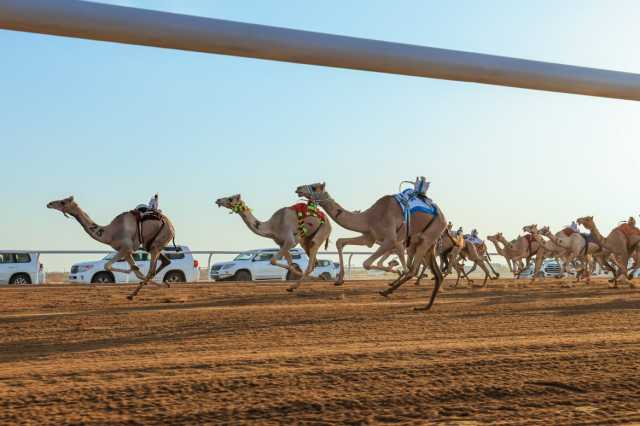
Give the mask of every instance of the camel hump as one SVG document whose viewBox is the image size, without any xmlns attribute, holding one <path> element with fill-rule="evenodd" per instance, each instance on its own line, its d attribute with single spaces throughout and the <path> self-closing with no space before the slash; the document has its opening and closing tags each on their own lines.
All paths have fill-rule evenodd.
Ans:
<svg viewBox="0 0 640 426">
<path fill-rule="evenodd" d="M 627 237 L 636 236 L 640 236 L 640 229 L 628 223 L 624 223 L 620 225 L 619 225 L 617 229 L 618 229 Z"/>
</svg>

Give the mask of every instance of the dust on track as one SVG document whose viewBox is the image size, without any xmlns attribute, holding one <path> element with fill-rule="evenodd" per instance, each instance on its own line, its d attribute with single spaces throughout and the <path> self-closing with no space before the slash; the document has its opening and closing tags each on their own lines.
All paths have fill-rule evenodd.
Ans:
<svg viewBox="0 0 640 426">
<path fill-rule="evenodd" d="M 431 312 L 414 312 L 412 308 L 426 303 L 431 288 L 407 284 L 387 300 L 377 294 L 385 282 L 350 282 L 340 289 L 325 283 L 306 284 L 296 294 L 285 293 L 285 284 L 224 283 L 175 285 L 172 289 L 145 288 L 134 303 L 124 299 L 132 287 L 112 285 L 93 288 L 65 285 L 0 289 L 0 424 L 24 423 L 45 424 L 198 424 L 205 423 L 422 424 L 426 422 L 458 424 L 591 424 L 640 422 L 640 291 L 625 289 L 611 290 L 602 282 L 570 288 L 550 280 L 532 287 L 517 288 L 502 279 L 487 290 L 458 289 L 442 292 Z"/>
</svg>

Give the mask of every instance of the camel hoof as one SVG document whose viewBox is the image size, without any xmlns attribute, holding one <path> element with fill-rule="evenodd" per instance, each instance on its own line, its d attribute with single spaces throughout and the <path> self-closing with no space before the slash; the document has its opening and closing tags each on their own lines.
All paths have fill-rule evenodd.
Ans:
<svg viewBox="0 0 640 426">
<path fill-rule="evenodd" d="M 417 312 L 422 312 L 430 310 L 430 308 L 428 307 L 416 307 L 412 309 Z"/>
<path fill-rule="evenodd" d="M 338 281 L 333 284 L 336 286 L 342 286 L 344 283 L 344 281 Z"/>
<path fill-rule="evenodd" d="M 292 293 L 294 290 L 295 289 L 290 287 L 286 289 L 287 292 Z"/>
<path fill-rule="evenodd" d="M 387 298 L 388 298 L 388 293 L 384 291 L 380 291 L 379 294 L 384 297 Z"/>
<path fill-rule="evenodd" d="M 128 295 L 127 298 L 129 300 L 133 300 L 134 298 L 134 296 L 132 295 Z"/>
</svg>

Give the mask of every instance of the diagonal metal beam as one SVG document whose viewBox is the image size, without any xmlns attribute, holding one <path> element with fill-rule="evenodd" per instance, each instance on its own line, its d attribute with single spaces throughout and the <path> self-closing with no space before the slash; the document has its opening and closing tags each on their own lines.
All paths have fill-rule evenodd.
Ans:
<svg viewBox="0 0 640 426">
<path fill-rule="evenodd" d="M 629 73 L 435 48 L 273 27 L 74 0 L 0 0 L 0 28 L 4 29 L 123 43 L 298 63 L 487 84 L 640 101 L 640 74 Z"/>
</svg>

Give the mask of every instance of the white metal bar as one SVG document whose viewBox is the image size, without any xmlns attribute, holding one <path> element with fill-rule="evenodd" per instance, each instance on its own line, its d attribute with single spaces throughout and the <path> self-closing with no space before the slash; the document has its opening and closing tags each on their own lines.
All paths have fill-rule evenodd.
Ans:
<svg viewBox="0 0 640 426">
<path fill-rule="evenodd" d="M 74 0 L 0 0 L 0 28 L 13 30 L 124 43 L 281 61 L 470 82 L 640 101 L 640 75 L 636 74 L 483 54 L 442 49 L 236 22 Z"/>
</svg>

